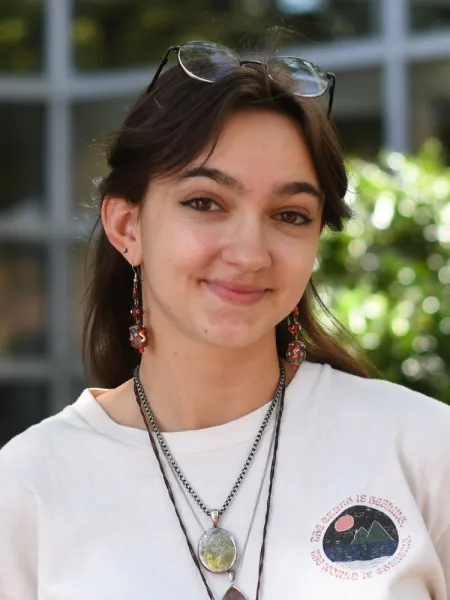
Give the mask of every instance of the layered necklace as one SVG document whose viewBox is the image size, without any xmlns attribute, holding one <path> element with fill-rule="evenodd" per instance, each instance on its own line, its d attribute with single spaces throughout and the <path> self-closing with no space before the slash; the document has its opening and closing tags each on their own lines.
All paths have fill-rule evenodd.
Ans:
<svg viewBox="0 0 450 600">
<path fill-rule="evenodd" d="M 201 567 L 202 566 L 212 573 L 229 573 L 232 585 L 222 600 L 245 600 L 244 594 L 234 585 L 235 575 L 235 565 L 241 562 L 238 558 L 237 544 L 233 534 L 219 526 L 219 520 L 231 503 L 242 483 L 253 459 L 267 425 L 276 408 L 276 422 L 274 428 L 273 439 L 268 456 L 268 462 L 273 445 L 273 450 L 265 518 L 260 555 L 256 600 L 259 600 L 264 560 L 267 531 L 277 454 L 281 420 L 284 406 L 285 384 L 285 369 L 280 360 L 280 375 L 277 387 L 266 414 L 259 429 L 249 454 L 235 483 L 220 509 L 211 509 L 205 504 L 184 475 L 173 456 L 157 424 L 140 380 L 140 366 L 136 367 L 134 374 L 134 388 L 136 399 L 148 433 L 153 451 L 157 461 L 170 499 L 183 532 L 193 561 L 201 577 L 210 600 L 215 600 Z M 195 552 L 182 519 L 171 487 L 163 465 L 157 443 L 169 466 L 183 491 L 187 491 L 197 505 L 212 520 L 212 527 L 203 531 Z M 262 488 L 263 476 L 249 530 L 242 555 L 245 551 Z"/>
</svg>

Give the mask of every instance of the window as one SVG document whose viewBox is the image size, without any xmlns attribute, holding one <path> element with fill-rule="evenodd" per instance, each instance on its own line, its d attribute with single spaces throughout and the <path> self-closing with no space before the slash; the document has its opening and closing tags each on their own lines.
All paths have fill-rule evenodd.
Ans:
<svg viewBox="0 0 450 600">
<path fill-rule="evenodd" d="M 343 73 L 337 73 L 337 78 L 334 114 L 334 118 L 345 155 L 354 155 L 368 159 L 374 159 L 382 145 L 383 128 L 382 115 L 381 70 L 377 69 L 366 70 L 347 71 Z"/>
<path fill-rule="evenodd" d="M 88 387 L 89 384 L 87 383 L 85 379 L 79 378 L 75 378 L 71 383 L 70 390 L 71 388 L 70 398 L 71 396 L 71 402 L 77 401 L 76 400 L 81 394 L 84 390 L 84 389 Z"/>
<path fill-rule="evenodd" d="M 450 59 L 445 60 L 414 64 L 410 68 L 411 110 L 410 114 L 411 132 L 412 137 L 411 142 L 412 150 L 416 152 L 429 137 L 437 137 L 442 141 L 448 152 L 450 152 L 450 88 L 448 84 L 450 77 Z"/>
<path fill-rule="evenodd" d="M 16 74 L 41 71 L 43 63 L 43 0 L 1 0 L 0 5 L 0 73 L 4 72 Z"/>
<path fill-rule="evenodd" d="M 47 352 L 48 343 L 47 336 L 47 310 L 46 301 L 47 255 L 41 246 L 33 244 L 22 244 L 4 242 L 0 244 L 0 357 L 27 357 L 36 356 L 40 357 Z"/>
<path fill-rule="evenodd" d="M 410 25 L 412 29 L 421 31 L 428 30 L 437 30 L 450 27 L 450 3 L 446 0 L 410 0 Z"/>
<path fill-rule="evenodd" d="M 380 30 L 380 4 L 378 0 L 277 0 L 276 4 L 278 9 L 274 16 L 274 23 L 281 20 L 289 27 L 293 27 L 298 34 L 298 42 L 302 43 L 309 42 L 318 42 L 356 38 L 378 34 Z"/>
<path fill-rule="evenodd" d="M 39 382 L 29 382 L 25 384 L 21 382 L 0 382 L 0 447 L 7 443 L 11 438 L 19 434 L 32 425 L 36 424 L 49 415 L 50 409 L 48 397 L 48 390 L 47 386 Z"/>
<path fill-rule="evenodd" d="M 95 181 L 107 172 L 105 158 L 103 152 L 103 146 L 107 139 L 108 134 L 113 133 L 120 125 L 132 100 L 125 99 L 121 100 L 97 101 L 77 104 L 73 107 L 72 114 L 73 140 L 74 145 L 73 152 L 75 168 L 74 177 L 75 200 L 78 211 L 82 210 L 96 216 L 98 211 L 91 209 L 98 197 Z"/>
<path fill-rule="evenodd" d="M 241 51 L 257 49 L 264 51 L 266 47 L 267 30 L 274 26 L 282 25 L 288 30 L 293 29 L 296 33 L 279 41 L 276 45 L 303 43 L 368 36 L 379 32 L 380 25 L 378 0 L 161 0 L 154 0 L 150 3 L 146 0 L 75 0 L 72 24 L 75 64 L 79 70 L 112 69 L 128 67 L 149 66 L 160 60 L 167 47 L 196 39 L 205 39 L 221 43 Z"/>
<path fill-rule="evenodd" d="M 44 151 L 44 107 L 40 105 L 0 103 L 0 179 L 2 187 L 2 192 L 0 196 L 0 220 L 13 218 L 15 223 L 33 220 L 44 212 L 44 180 L 45 174 Z"/>
</svg>

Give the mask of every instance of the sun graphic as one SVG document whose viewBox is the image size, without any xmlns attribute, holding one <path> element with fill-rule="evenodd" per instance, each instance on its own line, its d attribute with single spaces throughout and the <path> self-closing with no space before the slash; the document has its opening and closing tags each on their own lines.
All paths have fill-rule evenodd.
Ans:
<svg viewBox="0 0 450 600">
<path fill-rule="evenodd" d="M 348 531 L 353 528 L 353 527 L 355 523 L 354 518 L 350 515 L 344 515 L 337 520 L 334 526 L 336 531 L 339 532 L 343 532 Z"/>
</svg>

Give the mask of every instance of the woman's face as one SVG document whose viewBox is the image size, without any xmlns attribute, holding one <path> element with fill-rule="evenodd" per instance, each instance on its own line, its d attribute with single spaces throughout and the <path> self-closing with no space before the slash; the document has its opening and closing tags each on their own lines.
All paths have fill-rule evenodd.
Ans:
<svg viewBox="0 0 450 600">
<path fill-rule="evenodd" d="M 150 185 L 139 220 L 138 254 L 142 262 L 146 322 L 157 337 L 176 330 L 186 337 L 221 347 L 243 348 L 273 336 L 275 326 L 290 313 L 303 294 L 313 268 L 321 230 L 322 198 L 312 161 L 298 126 L 286 116 L 256 109 L 244 109 L 232 114 L 227 120 L 214 152 L 203 165 L 204 155 L 174 177 L 153 181 Z"/>
</svg>

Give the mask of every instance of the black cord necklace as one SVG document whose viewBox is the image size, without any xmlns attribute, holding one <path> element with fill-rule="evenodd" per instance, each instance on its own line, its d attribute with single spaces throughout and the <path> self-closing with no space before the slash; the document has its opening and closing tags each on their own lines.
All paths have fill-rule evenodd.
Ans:
<svg viewBox="0 0 450 600">
<path fill-rule="evenodd" d="M 160 455 L 146 416 L 143 409 L 135 381 L 134 382 L 134 391 L 136 399 L 138 405 L 148 433 L 152 448 L 159 466 L 168 494 L 174 509 L 180 526 L 185 537 L 187 545 L 194 563 L 200 575 L 210 600 L 215 600 L 212 592 L 207 582 L 198 559 L 190 541 L 186 528 L 183 522 L 175 500 L 173 492 L 164 469 Z M 284 405 L 285 390 L 286 386 L 284 382 L 282 389 L 277 415 L 275 436 L 269 483 L 269 487 L 267 500 L 263 533 L 263 537 L 261 545 L 258 573 L 258 579 L 255 600 L 259 600 L 260 596 L 266 544 L 268 525 L 275 472 L 278 448 L 281 423 Z M 280 360 L 280 369 L 285 369 Z"/>
</svg>

